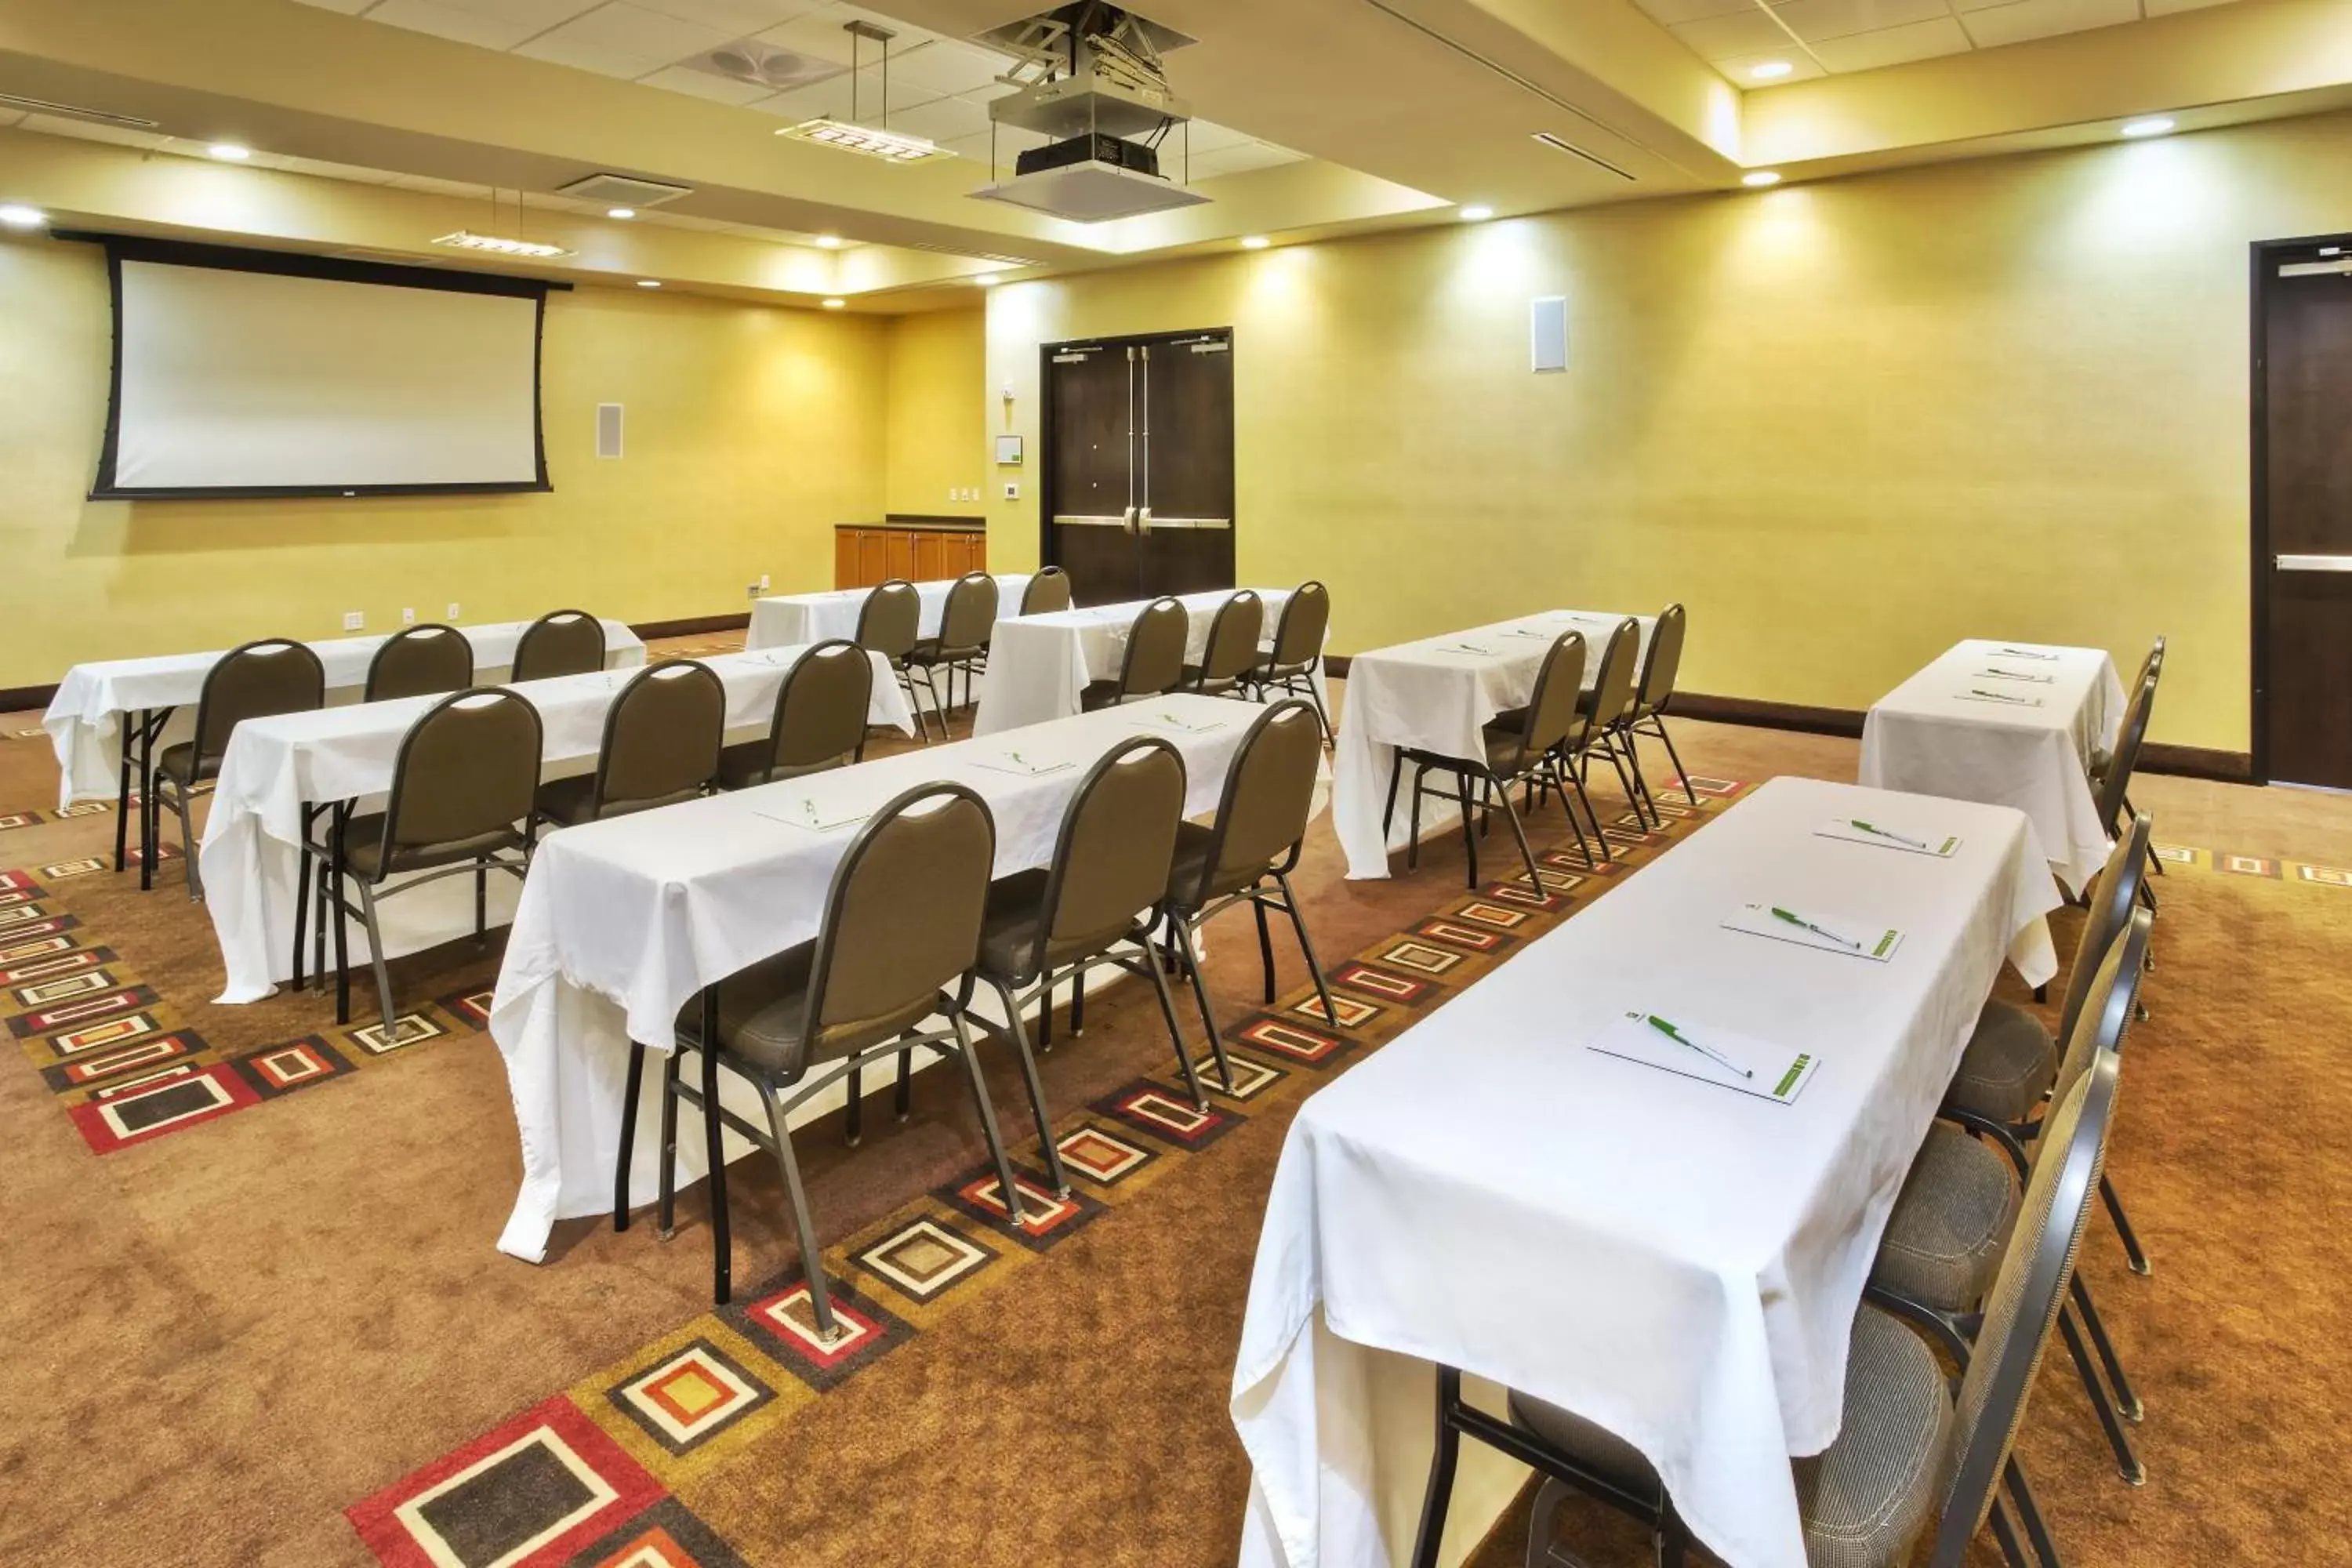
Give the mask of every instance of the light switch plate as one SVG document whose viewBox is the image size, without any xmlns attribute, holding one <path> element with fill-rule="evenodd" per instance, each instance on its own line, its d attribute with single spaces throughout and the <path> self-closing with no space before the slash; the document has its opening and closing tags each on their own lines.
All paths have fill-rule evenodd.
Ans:
<svg viewBox="0 0 2352 1568">
<path fill-rule="evenodd" d="M 416 611 L 412 607 L 404 607 L 402 614 L 402 622 L 404 626 L 414 626 L 416 623 Z"/>
<path fill-rule="evenodd" d="M 364 616 L 362 612 L 354 610 L 345 613 L 342 618 L 343 629 L 347 631 L 358 631 L 364 628 Z"/>
</svg>

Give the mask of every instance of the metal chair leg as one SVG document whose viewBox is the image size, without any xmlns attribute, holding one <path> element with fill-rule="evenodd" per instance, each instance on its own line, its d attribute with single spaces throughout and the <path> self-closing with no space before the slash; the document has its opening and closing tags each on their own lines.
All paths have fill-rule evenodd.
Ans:
<svg viewBox="0 0 2352 1568">
<path fill-rule="evenodd" d="M 1997 1500 L 1991 1506 L 1989 1518 L 1990 1525 L 2002 1553 L 2006 1568 L 2032 1568 L 2023 1554 L 2002 1504 Z"/>
<path fill-rule="evenodd" d="M 1451 1407 L 1460 1398 L 1460 1373 L 1455 1368 L 1437 1367 L 1437 1415 L 1435 1441 L 1411 1568 L 1436 1568 L 1459 1453 L 1460 1434 L 1448 1418 Z"/>
<path fill-rule="evenodd" d="M 379 996 L 387 1047 L 396 1043 L 397 1032 L 393 995 L 375 905 L 373 884 L 362 878 L 358 883 L 362 912 Z"/>
<path fill-rule="evenodd" d="M 1411 786 L 1412 794 L 1409 813 L 1409 834 L 1406 868 L 1409 872 L 1416 868 L 1420 841 L 1421 807 L 1427 768 L 1416 762 Z"/>
<path fill-rule="evenodd" d="M 1184 967 L 1190 977 L 1223 1089 L 1230 1093 L 1234 1087 L 1234 1080 L 1226 1051 L 1215 1021 L 1189 922 L 1180 914 L 1172 914 L 1171 921 L 1176 937 L 1181 946 Z"/>
<path fill-rule="evenodd" d="M 1577 767 L 1572 765 L 1564 770 L 1568 780 L 1573 785 L 1576 795 L 1594 829 L 1594 834 L 1603 862 L 1613 861 L 1613 851 L 1601 827 L 1596 812 L 1589 797 L 1584 778 Z M 1589 771 L 1590 747 L 1583 753 L 1585 769 Z"/>
<path fill-rule="evenodd" d="M 1551 1546 L 1557 1528 L 1557 1516 L 1561 1506 L 1575 1495 L 1566 1483 L 1553 1478 L 1545 1478 L 1540 1485 L 1529 1512 L 1525 1568 L 1555 1568 Z"/>
<path fill-rule="evenodd" d="M 629 1226 L 629 1180 L 639 1095 L 641 1088 L 645 1047 L 632 1039 L 625 1084 L 619 1144 L 615 1164 L 613 1228 L 616 1232 L 625 1232 Z"/>
<path fill-rule="evenodd" d="M 2057 1321 L 2086 1393 L 2116 1459 L 2120 1474 L 2127 1483 L 2135 1487 L 2146 1485 L 2147 1473 L 2094 1367 L 2071 1310 L 2063 1305 Z"/>
<path fill-rule="evenodd" d="M 1528 868 L 1531 884 L 1539 894 L 1544 891 L 1543 880 L 1527 839 L 1519 813 L 1506 788 L 1500 792 L 1506 820 Z"/>
<path fill-rule="evenodd" d="M 1044 1158 L 1058 1196 L 1067 1197 L 1071 1190 L 1058 1153 L 1044 1091 L 1024 1025 L 1020 1002 L 1012 986 L 992 979 L 989 983 L 1005 1009 L 1008 1026 L 1035 1121 Z"/>
<path fill-rule="evenodd" d="M 2100 1195 L 2124 1247 L 2133 1272 L 2143 1277 L 2152 1274 L 2152 1266 L 2140 1244 L 2115 1190 L 2111 1178 L 2103 1172 L 2100 1183 Z"/>
<path fill-rule="evenodd" d="M 1474 892 L 1479 885 L 1476 836 L 1473 821 L 1474 814 L 1470 776 L 1466 772 L 1457 770 L 1455 773 L 1457 801 L 1461 815 L 1461 825 L 1466 857 L 1467 885 Z"/>
<path fill-rule="evenodd" d="M 702 1063 L 702 1105 L 707 1161 L 707 1179 L 713 1243 L 713 1303 L 724 1304 L 731 1299 L 731 1241 L 719 1079 L 716 987 L 705 987 L 702 1005 L 702 1026 L 698 1036 Z M 798 1175 L 787 1153 L 781 1156 L 786 1171 L 788 1191 L 798 1197 Z M 821 1325 L 829 1315 L 829 1304 L 821 1293 L 816 1297 Z M 804 1198 L 797 1210 L 804 1216 Z M 779 1139 L 779 1150 L 789 1148 Z"/>
<path fill-rule="evenodd" d="M 2119 1415 L 2127 1422 L 2137 1424 L 2144 1418 L 2144 1405 L 2133 1387 L 2100 1318 L 2086 1284 L 2078 1271 L 2070 1281 L 2070 1295 L 2092 1346 L 2100 1362 Z"/>
<path fill-rule="evenodd" d="M 1253 898 L 1252 904 L 1262 958 L 1265 1005 L 1274 1005 L 1277 995 L 1276 969 L 1267 915 L 1264 903 Z"/>
<path fill-rule="evenodd" d="M 675 1235 L 676 1153 L 677 1148 L 682 1046 L 674 1046 L 665 1062 L 660 1131 L 661 1155 L 657 1198 L 657 1236 L 666 1242 Z"/>
<path fill-rule="evenodd" d="M 1071 1037 L 1075 1039 L 1083 1036 L 1084 1030 L 1085 974 L 1082 969 L 1072 976 L 1072 994 L 1068 1020 Z"/>
<path fill-rule="evenodd" d="M 1683 785 L 1689 805 L 1695 808 L 1699 805 L 1686 770 L 1681 762 L 1664 722 L 1662 713 L 1653 713 L 1652 720 L 1657 737 L 1667 750 L 1670 761 L 1675 767 L 1677 779 Z"/>
<path fill-rule="evenodd" d="M 862 1141 L 862 1115 L 863 1110 L 862 1068 L 854 1067 L 848 1070 L 845 1087 L 845 1142 L 846 1146 L 856 1147 Z"/>
<path fill-rule="evenodd" d="M 910 1115 L 911 1102 L 912 1048 L 901 1048 L 898 1054 L 896 1081 L 894 1089 L 894 1115 L 898 1122 L 904 1123 Z"/>
<path fill-rule="evenodd" d="M 1326 1020 L 1334 1028 L 1338 1027 L 1336 1010 L 1328 990 L 1325 973 L 1311 944 L 1298 900 L 1284 871 L 1272 872 L 1281 890 L 1286 910 L 1289 915 L 1302 952 L 1324 1009 Z"/>
<path fill-rule="evenodd" d="M 2062 1562 L 2036 1500 L 2014 1456 L 2006 1462 L 2004 1473 L 2025 1537 L 2043 1568 L 2062 1568 Z"/>
<path fill-rule="evenodd" d="M 1147 935 L 1145 966 L 1152 981 L 1182 1076 L 1192 1094 L 1196 1109 L 1206 1110 L 1206 1095 L 1182 1037 L 1181 1025 L 1166 974 L 1156 955 L 1150 952 Z"/>
<path fill-rule="evenodd" d="M 1401 749 L 1392 752 L 1392 763 L 1382 821 L 1383 846 L 1392 826 L 1397 794 L 1402 775 L 1404 758 Z"/>
<path fill-rule="evenodd" d="M 1001 1191 L 1012 1226 L 1017 1232 L 1025 1232 L 1026 1226 L 1020 1190 L 1001 1138 L 968 1025 L 960 1010 L 950 1013 L 950 1021 L 956 1037 L 957 1051 L 966 1068 L 981 1120 L 983 1137 L 999 1176 Z"/>
<path fill-rule="evenodd" d="M 192 902 L 200 902 L 204 898 L 196 841 L 193 829 L 190 789 L 175 788 L 173 793 L 176 810 L 181 828 L 189 898 Z"/>
<path fill-rule="evenodd" d="M 1555 758 L 1547 757 L 1541 766 L 1541 772 L 1547 780 L 1547 790 L 1557 790 L 1562 804 L 1563 813 L 1576 839 L 1580 855 L 1589 870 L 1597 865 L 1591 846 L 1588 842 L 1567 782 L 1560 777 L 1560 769 Z"/>
<path fill-rule="evenodd" d="M 803 1184 L 793 1150 L 781 1103 L 772 1087 L 755 1079 L 767 1113 L 779 1166 L 782 1174 L 793 1215 L 803 1268 L 820 1340 L 830 1344 L 842 1334 L 830 1299 L 830 1280 L 818 1249 L 817 1239 Z"/>
</svg>

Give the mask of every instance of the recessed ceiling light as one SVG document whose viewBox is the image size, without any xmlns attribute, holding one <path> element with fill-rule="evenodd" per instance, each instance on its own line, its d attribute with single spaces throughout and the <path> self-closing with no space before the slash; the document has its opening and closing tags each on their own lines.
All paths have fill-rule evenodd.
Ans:
<svg viewBox="0 0 2352 1568">
<path fill-rule="evenodd" d="M 207 155 L 217 160 L 235 162 L 243 162 L 252 157 L 251 149 L 239 144 L 222 142 L 209 145 L 206 150 Z"/>
<path fill-rule="evenodd" d="M 830 234 L 822 234 L 815 237 L 814 243 L 820 247 L 831 249 L 841 247 L 845 242 L 840 236 Z"/>
<path fill-rule="evenodd" d="M 568 257 L 576 253 L 561 246 L 505 237 L 475 234 L 464 229 L 434 239 L 433 244 L 509 256 L 545 258 Z"/>
<path fill-rule="evenodd" d="M 1261 235 L 1250 235 L 1240 237 L 1239 243 L 1242 248 L 1255 250 L 1267 248 L 1271 242 L 1267 237 Z"/>
<path fill-rule="evenodd" d="M 846 300 L 839 298 L 829 298 L 822 300 L 822 307 L 826 310 L 835 310 L 844 309 Z"/>
<path fill-rule="evenodd" d="M 973 277 L 971 280 L 975 285 L 982 287 L 993 287 L 1001 281 L 1000 275 L 993 273 L 982 273 Z"/>
<path fill-rule="evenodd" d="M 661 280 L 646 279 L 637 280 L 636 286 L 642 289 L 658 289 L 662 287 Z"/>
<path fill-rule="evenodd" d="M 29 228 L 37 226 L 46 222 L 46 215 L 37 209 L 27 205 L 11 204 L 0 206 L 0 224 L 14 228 Z"/>
<path fill-rule="evenodd" d="M 1767 187 L 1780 183 L 1783 176 L 1776 171 L 1759 170 L 1748 173 L 1742 176 L 1742 184 L 1750 187 Z"/>
<path fill-rule="evenodd" d="M 2175 121 L 2171 117 L 2155 116 L 2126 121 L 2119 129 L 2119 133 L 2126 138 L 2143 138 L 2163 134 L 2175 129 Z"/>
<path fill-rule="evenodd" d="M 1777 79 L 1790 76 L 1795 68 L 1791 62 L 1775 59 L 1761 62 L 1750 68 L 1748 74 L 1754 79 L 1764 80 Z"/>
<path fill-rule="evenodd" d="M 1458 216 L 1465 221 L 1475 222 L 1486 220 L 1494 216 L 1494 208 L 1485 205 L 1472 205 L 1460 207 Z"/>
<path fill-rule="evenodd" d="M 632 219 L 636 216 L 635 209 L 625 206 L 610 208 L 607 214 L 608 218 L 622 220 Z"/>
</svg>

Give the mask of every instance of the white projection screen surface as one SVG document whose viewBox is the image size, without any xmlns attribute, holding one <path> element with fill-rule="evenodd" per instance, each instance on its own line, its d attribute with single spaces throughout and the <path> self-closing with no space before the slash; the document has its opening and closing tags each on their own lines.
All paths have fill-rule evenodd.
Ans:
<svg viewBox="0 0 2352 1568">
<path fill-rule="evenodd" d="M 541 284 L 488 278 L 481 292 L 465 276 L 427 274 L 431 286 L 375 279 L 407 276 L 401 268 L 352 267 L 342 276 L 312 274 L 312 258 L 270 258 L 271 269 L 117 256 L 116 396 L 95 494 L 141 496 L 311 494 L 546 488 L 540 428 L 538 374 Z"/>
</svg>

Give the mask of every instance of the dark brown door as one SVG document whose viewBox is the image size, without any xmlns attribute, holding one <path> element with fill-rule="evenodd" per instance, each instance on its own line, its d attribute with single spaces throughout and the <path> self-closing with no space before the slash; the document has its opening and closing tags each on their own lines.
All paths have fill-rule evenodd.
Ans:
<svg viewBox="0 0 2352 1568">
<path fill-rule="evenodd" d="M 2263 279 L 2263 496 L 2267 523 L 2268 570 L 2264 689 L 2260 695 L 2270 778 L 2283 782 L 2352 789 L 2352 276 L 2331 269 L 2305 271 L 2324 262 L 2273 256 L 2271 276 Z"/>
<path fill-rule="evenodd" d="M 1217 331 L 1110 342 L 1056 345 L 1046 351 L 1045 454 L 1046 558 L 1070 573 L 1075 603 L 1087 605 L 1234 585 L 1233 370 L 1230 332 Z"/>
</svg>

